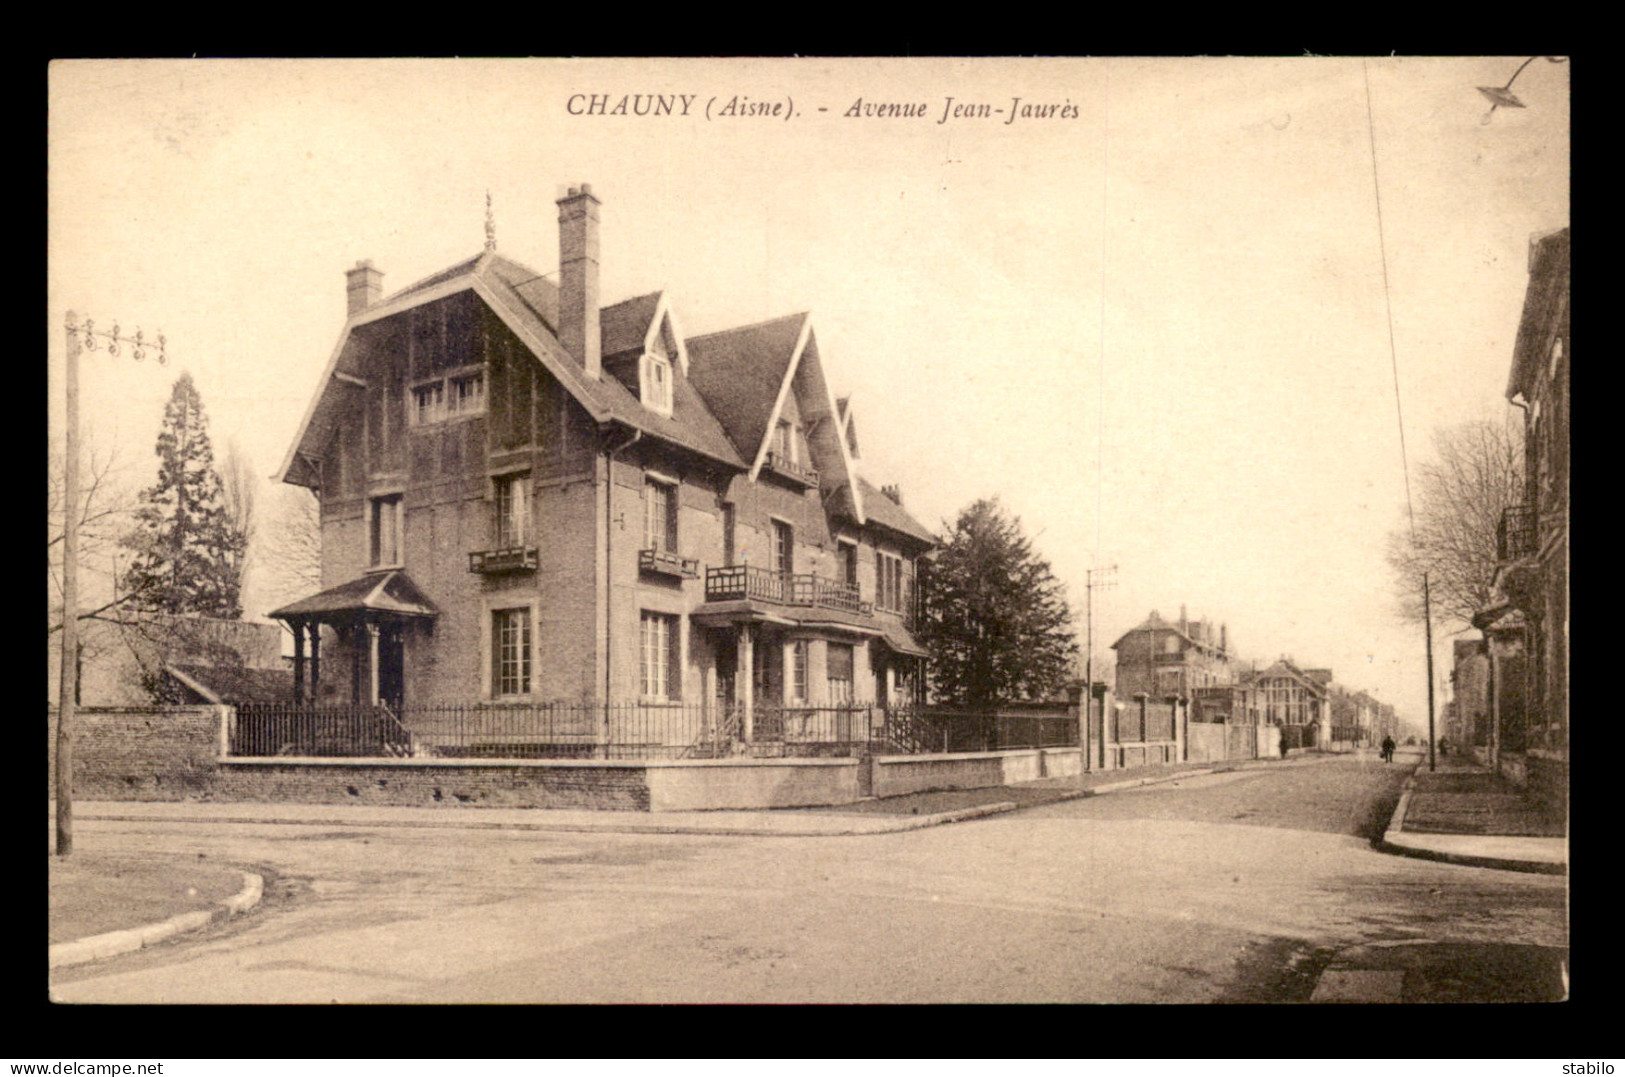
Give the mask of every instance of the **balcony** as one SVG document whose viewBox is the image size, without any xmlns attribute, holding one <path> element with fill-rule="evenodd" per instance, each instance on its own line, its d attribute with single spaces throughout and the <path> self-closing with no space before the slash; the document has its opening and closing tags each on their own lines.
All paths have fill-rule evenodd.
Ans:
<svg viewBox="0 0 1625 1077">
<path fill-rule="evenodd" d="M 694 579 L 698 577 L 699 567 L 697 559 L 683 557 L 673 552 L 652 548 L 639 551 L 639 572 L 663 575 L 679 579 Z"/>
<path fill-rule="evenodd" d="M 487 574 L 494 574 L 533 571 L 538 567 L 538 551 L 536 547 L 521 546 L 481 551 L 469 553 L 469 572 Z"/>
<path fill-rule="evenodd" d="M 1526 504 L 1506 507 L 1497 526 L 1497 557 L 1500 562 L 1514 561 L 1534 554 L 1537 550 L 1537 535 L 1536 517 L 1533 506 Z"/>
<path fill-rule="evenodd" d="M 706 569 L 705 602 L 754 600 L 789 606 L 818 607 L 865 615 L 873 612 L 872 604 L 862 601 L 857 585 L 808 574 L 784 574 L 753 566 L 741 565 Z"/>
<path fill-rule="evenodd" d="M 784 454 L 776 451 L 770 451 L 764 462 L 764 469 L 774 475 L 807 488 L 818 488 L 820 480 L 819 472 L 809 465 L 801 465 Z"/>
</svg>

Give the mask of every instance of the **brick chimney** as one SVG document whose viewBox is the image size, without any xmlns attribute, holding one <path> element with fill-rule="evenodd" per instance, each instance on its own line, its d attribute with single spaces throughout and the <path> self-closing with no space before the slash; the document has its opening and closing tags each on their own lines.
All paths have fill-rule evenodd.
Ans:
<svg viewBox="0 0 1625 1077">
<path fill-rule="evenodd" d="M 1189 626 L 1186 605 L 1182 603 L 1180 609 L 1180 618 L 1179 625 L 1181 633 L 1189 635 Z"/>
<path fill-rule="evenodd" d="M 1227 624 L 1221 623 L 1220 627 L 1219 644 L 1220 650 L 1228 654 L 1229 649 L 1228 647 Z"/>
<path fill-rule="evenodd" d="M 882 493 L 892 501 L 900 506 L 902 505 L 902 498 L 899 485 L 894 484 L 882 486 Z"/>
<path fill-rule="evenodd" d="M 601 371 L 601 348 L 599 310 L 599 200 L 592 194 L 590 185 L 583 183 L 579 188 L 571 187 L 565 197 L 557 200 L 559 212 L 560 280 L 558 337 L 565 350 L 582 365 L 588 377 L 599 378 Z"/>
<path fill-rule="evenodd" d="M 370 259 L 362 259 L 357 262 L 355 268 L 346 271 L 347 285 L 347 316 L 353 316 L 378 302 L 382 295 L 382 272 L 374 268 Z"/>
</svg>

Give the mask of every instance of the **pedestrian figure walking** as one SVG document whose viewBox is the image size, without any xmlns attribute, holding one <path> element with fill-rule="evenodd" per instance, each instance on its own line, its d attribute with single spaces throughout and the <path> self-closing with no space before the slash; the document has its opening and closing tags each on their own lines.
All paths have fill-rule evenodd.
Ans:
<svg viewBox="0 0 1625 1077">
<path fill-rule="evenodd" d="M 1391 736 L 1385 736 L 1381 744 L 1381 755 L 1385 762 L 1391 763 L 1396 745 Z"/>
</svg>

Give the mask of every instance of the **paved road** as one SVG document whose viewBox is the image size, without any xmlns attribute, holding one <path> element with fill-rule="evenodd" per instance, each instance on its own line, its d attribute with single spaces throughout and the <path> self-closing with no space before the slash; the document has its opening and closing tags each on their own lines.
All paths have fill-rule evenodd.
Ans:
<svg viewBox="0 0 1625 1077">
<path fill-rule="evenodd" d="M 1212 776 L 926 830 L 877 836 L 789 838 L 91 823 L 79 828 L 82 847 L 193 851 L 275 871 L 263 910 L 217 933 L 52 976 L 52 997 L 68 1002 L 1185 1002 L 1302 1000 L 1334 949 L 1399 938 L 1564 946 L 1564 880 L 1405 859 L 1374 852 L 1368 839 L 1395 802 L 1403 770 L 1376 762 L 1340 760 Z"/>
</svg>

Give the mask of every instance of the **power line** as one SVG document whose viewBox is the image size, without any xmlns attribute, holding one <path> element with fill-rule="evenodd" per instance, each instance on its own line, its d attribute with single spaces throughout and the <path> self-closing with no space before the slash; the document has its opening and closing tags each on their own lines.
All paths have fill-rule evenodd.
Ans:
<svg viewBox="0 0 1625 1077">
<path fill-rule="evenodd" d="M 1396 408 L 1408 518 L 1413 542 L 1415 537 L 1414 516 L 1408 472 L 1408 457 L 1405 438 L 1391 300 L 1389 277 L 1386 253 L 1385 233 L 1378 176 L 1368 65 L 1367 61 L 1362 59 L 1371 161 L 1379 238 L 1379 251 L 1381 258 L 1388 336 L 1395 395 Z"/>
</svg>

